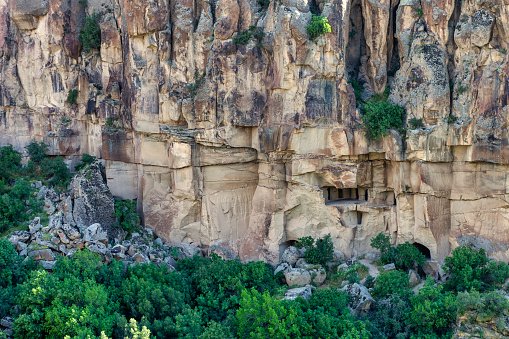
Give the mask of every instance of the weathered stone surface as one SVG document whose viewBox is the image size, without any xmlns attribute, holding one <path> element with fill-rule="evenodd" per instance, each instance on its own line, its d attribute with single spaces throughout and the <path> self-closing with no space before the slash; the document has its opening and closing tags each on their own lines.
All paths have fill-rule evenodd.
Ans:
<svg viewBox="0 0 509 339">
<path fill-rule="evenodd" d="M 103 180 L 99 167 L 95 163 L 85 171 L 78 173 L 73 179 L 71 184 L 73 192 L 74 205 L 73 212 L 74 219 L 78 227 L 83 228 L 98 222 L 107 232 L 111 231 L 115 222 L 114 211 L 114 199 L 107 185 Z"/>
<path fill-rule="evenodd" d="M 30 232 L 26 231 L 14 231 L 9 238 L 9 241 L 13 244 L 15 244 L 19 242 L 26 243 L 28 242 L 31 236 Z"/>
<path fill-rule="evenodd" d="M 386 271 L 391 271 L 396 270 L 396 267 L 394 263 L 389 263 L 391 264 L 387 264 L 382 267 L 383 270 Z"/>
<path fill-rule="evenodd" d="M 281 257 L 281 262 L 286 262 L 291 266 L 295 265 L 299 258 L 303 257 L 303 256 L 300 250 L 293 246 L 289 246 L 283 253 Z"/>
<path fill-rule="evenodd" d="M 352 297 L 350 304 L 350 307 L 355 315 L 357 315 L 361 312 L 364 312 L 369 310 L 374 300 L 366 287 L 360 284 L 354 283 L 355 284 L 350 284 L 343 287 L 342 290 Z"/>
<path fill-rule="evenodd" d="M 432 261 L 442 260 L 457 245 L 470 244 L 487 250 L 493 258 L 509 260 L 508 184 L 509 156 L 506 132 L 508 117 L 508 56 L 509 8 L 506 1 L 407 0 L 403 1 L 369 0 L 318 2 L 318 10 L 328 18 L 332 32 L 311 41 L 306 30 L 312 15 L 309 1 L 287 0 L 262 12 L 256 2 L 237 0 L 172 2 L 157 0 L 89 0 L 88 13 L 100 13 L 101 52 L 85 55 L 78 37 L 83 24 L 84 8 L 59 0 L 0 0 L 0 145 L 11 144 L 20 151 L 32 138 L 50 145 L 49 155 L 62 155 L 72 167 L 83 152 L 96 156 L 104 163 L 108 184 L 116 198 L 135 199 L 144 224 L 169 244 L 192 243 L 208 248 L 221 243 L 227 256 L 237 255 L 243 260 L 266 260 L 278 265 L 281 251 L 303 236 L 321 237 L 329 233 L 336 249 L 342 252 L 346 259 L 370 252 L 369 240 L 379 232 L 395 235 L 395 244 L 407 241 L 427 247 Z M 88 178 L 82 173 L 73 183 L 74 195 L 62 198 L 43 185 L 36 197 L 61 213 L 61 224 L 85 228 L 98 221 L 108 233 L 113 222 L 113 198 L 106 194 L 98 171 Z M 406 108 L 407 128 L 411 119 L 423 119 L 424 128 L 408 129 L 404 139 L 395 130 L 379 140 L 366 140 L 351 83 L 354 79 L 364 89 L 363 100 L 390 85 L 389 100 Z M 237 45 L 231 40 L 253 25 L 266 34 L 259 42 L 253 37 L 244 45 Z M 79 90 L 76 106 L 65 104 L 69 89 Z M 89 179 L 98 184 L 87 187 Z"/>
<path fill-rule="evenodd" d="M 283 299 L 288 300 L 294 300 L 300 297 L 308 301 L 312 294 L 312 288 L 310 287 L 298 287 L 300 288 L 295 288 L 287 290 L 284 295 Z"/>
<path fill-rule="evenodd" d="M 304 286 L 310 283 L 311 281 L 311 274 L 307 270 L 300 268 L 290 268 L 284 272 L 285 277 L 286 281 L 289 286 Z"/>
<path fill-rule="evenodd" d="M 290 264 L 283 262 L 278 265 L 274 271 L 274 275 L 275 275 L 280 272 L 285 273 L 287 270 L 291 268 Z"/>
<path fill-rule="evenodd" d="M 35 250 L 28 252 L 28 255 L 33 259 L 38 261 L 39 260 L 51 261 L 55 260 L 55 257 L 53 253 L 50 249 L 42 249 L 38 250 Z"/>
</svg>

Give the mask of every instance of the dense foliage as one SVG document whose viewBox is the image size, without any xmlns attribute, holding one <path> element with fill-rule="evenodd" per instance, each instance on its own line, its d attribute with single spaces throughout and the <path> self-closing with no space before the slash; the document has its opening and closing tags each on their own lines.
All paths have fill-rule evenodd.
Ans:
<svg viewBox="0 0 509 339">
<path fill-rule="evenodd" d="M 398 269 L 407 271 L 410 269 L 422 269 L 427 258 L 414 246 L 410 243 L 406 242 L 395 247 L 391 247 L 390 236 L 380 233 L 371 240 L 371 247 L 379 250 L 381 254 L 380 260 L 382 264 L 394 263 Z"/>
<path fill-rule="evenodd" d="M 319 15 L 314 15 L 313 13 L 312 18 L 310 23 L 307 27 L 307 32 L 311 40 L 316 39 L 319 35 L 324 35 L 331 32 L 331 27 L 328 21 L 327 17 L 326 17 Z"/>
<path fill-rule="evenodd" d="M 319 264 L 326 268 L 326 263 L 333 259 L 333 246 L 330 233 L 322 238 L 316 239 L 316 242 L 311 236 L 300 238 L 296 245 L 297 248 L 305 248 L 305 259 L 307 263 L 314 264 Z"/>
<path fill-rule="evenodd" d="M 361 118 L 366 132 L 366 137 L 372 140 L 376 140 L 388 135 L 390 130 L 393 129 L 397 130 L 402 128 L 404 125 L 405 110 L 401 106 L 392 104 L 388 101 L 374 102 L 368 102 L 363 107 Z"/>
<path fill-rule="evenodd" d="M 27 167 L 27 175 L 34 180 L 40 180 L 51 186 L 55 186 L 63 188 L 69 184 L 71 176 L 69 169 L 61 157 L 49 157 L 48 154 L 49 146 L 43 142 L 37 142 L 33 139 L 26 148 L 30 160 Z"/>
<path fill-rule="evenodd" d="M 115 216 L 117 220 L 117 225 L 125 231 L 129 233 L 135 232 L 139 228 L 140 220 L 139 215 L 136 211 L 136 202 L 129 200 L 121 200 L 115 199 Z"/>
<path fill-rule="evenodd" d="M 491 290 L 502 285 L 509 276 L 509 266 L 503 262 L 498 262 L 492 261 L 488 258 L 486 253 L 483 249 L 477 250 L 465 245 L 453 249 L 452 256 L 445 258 L 445 269 L 449 275 L 449 278 L 443 286 L 448 290 L 457 292 L 476 290 L 480 291 Z"/>
<path fill-rule="evenodd" d="M 94 13 L 86 17 L 84 25 L 79 35 L 79 40 L 82 42 L 83 50 L 87 53 L 94 49 L 100 49 L 101 43 L 101 32 L 100 27 L 98 22 L 99 20 L 99 14 Z"/>
</svg>

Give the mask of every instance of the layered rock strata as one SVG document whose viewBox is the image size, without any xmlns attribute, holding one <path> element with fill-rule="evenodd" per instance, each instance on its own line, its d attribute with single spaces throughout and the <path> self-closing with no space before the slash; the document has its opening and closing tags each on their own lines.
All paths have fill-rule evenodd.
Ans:
<svg viewBox="0 0 509 339">
<path fill-rule="evenodd" d="M 245 260 L 261 259 L 276 263 L 282 250 L 302 236 L 319 237 L 330 233 L 337 249 L 352 257 L 370 251 L 369 240 L 379 232 L 391 233 L 394 242 L 414 242 L 434 260 L 441 260 L 458 244 L 470 243 L 486 249 L 493 258 L 509 260 L 509 150 L 507 132 L 509 109 L 509 68 L 508 64 L 509 4 L 507 0 L 422 1 L 410 0 L 273 0 L 265 10 L 255 0 L 0 0 L 0 145 L 13 144 L 20 150 L 33 138 L 49 143 L 52 154 L 63 155 L 72 166 L 83 152 L 102 158 L 114 197 L 136 199 L 145 224 L 168 242 L 227 248 Z M 405 107 L 408 119 L 422 119 L 426 127 L 408 131 L 405 139 L 395 132 L 379 141 L 365 139 L 351 81 L 363 83 L 365 98 L 390 86 L 390 100 Z M 98 14 L 102 40 L 100 51 L 83 53 L 79 35 L 87 15 Z M 310 41 L 306 31 L 313 12 L 327 17 L 333 32 Z M 247 45 L 235 45 L 232 39 L 253 25 L 265 33 L 261 42 L 251 39 Z M 77 104 L 65 104 L 70 89 L 78 91 Z"/>
</svg>

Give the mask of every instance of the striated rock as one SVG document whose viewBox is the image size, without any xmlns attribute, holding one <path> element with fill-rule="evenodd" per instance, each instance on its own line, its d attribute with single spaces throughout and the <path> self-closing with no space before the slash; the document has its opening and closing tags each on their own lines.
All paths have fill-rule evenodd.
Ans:
<svg viewBox="0 0 509 339">
<path fill-rule="evenodd" d="M 80 229 L 92 224 L 99 223 L 106 232 L 113 231 L 113 226 L 115 222 L 114 211 L 114 199 L 107 185 L 103 180 L 100 170 L 97 164 L 92 164 L 88 169 L 77 174 L 73 179 L 71 183 L 74 201 L 73 216 L 76 223 Z"/>
<path fill-rule="evenodd" d="M 205 249 L 221 244 L 215 251 L 222 256 L 279 263 L 280 251 L 304 236 L 321 237 L 328 234 L 345 259 L 371 252 L 370 241 L 379 231 L 394 235 L 394 245 L 407 241 L 421 245 L 432 261 L 441 261 L 456 245 L 469 244 L 486 249 L 493 258 L 509 261 L 507 176 L 509 157 L 506 129 L 509 115 L 508 92 L 509 9 L 506 1 L 407 0 L 403 1 L 371 0 L 316 2 L 319 12 L 328 18 L 332 31 L 311 41 L 306 30 L 312 15 L 309 1 L 285 0 L 262 11 L 256 1 L 238 0 L 175 2 L 152 0 L 89 1 L 88 14 L 98 13 L 102 40 L 100 53 L 84 54 L 78 36 L 83 23 L 83 10 L 73 2 L 37 0 L 0 0 L 0 145 L 11 144 L 20 151 L 33 139 L 48 143 L 50 156 L 62 155 L 72 168 L 77 156 L 86 152 L 101 159 L 111 195 L 98 168 L 73 180 L 73 195 L 63 197 L 38 182 L 36 198 L 59 211 L 63 230 L 69 240 L 79 240 L 64 229 L 66 224 L 83 229 L 97 222 L 112 236 L 114 197 L 136 200 L 144 225 L 169 244 L 194 243 Z M 364 88 L 363 101 L 383 92 L 389 83 L 389 100 L 406 108 L 405 137 L 393 130 L 380 140 L 366 140 L 355 96 Z M 265 34 L 251 35 L 244 45 L 232 41 L 252 25 Z M 70 89 L 79 90 L 76 105 L 65 103 Z M 411 123 L 421 119 L 425 127 L 412 129 Z"/>
</svg>

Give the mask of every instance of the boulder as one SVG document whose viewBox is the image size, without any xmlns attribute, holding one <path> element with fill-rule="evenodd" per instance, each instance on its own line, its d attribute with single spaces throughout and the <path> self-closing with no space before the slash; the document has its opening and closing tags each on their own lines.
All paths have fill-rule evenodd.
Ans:
<svg viewBox="0 0 509 339">
<path fill-rule="evenodd" d="M 390 264 L 385 265 L 381 268 L 385 271 L 389 271 L 396 270 L 395 264 L 394 263 L 390 263 Z"/>
<path fill-rule="evenodd" d="M 286 263 L 287 262 L 283 262 L 279 264 L 274 271 L 274 275 L 275 275 L 280 272 L 286 273 L 285 272 L 290 268 L 291 268 L 290 264 Z"/>
<path fill-rule="evenodd" d="M 333 261 L 340 261 L 345 259 L 345 256 L 343 252 L 338 250 L 334 250 L 333 255 Z"/>
<path fill-rule="evenodd" d="M 314 267 L 315 267 L 315 265 L 307 263 L 305 259 L 304 258 L 299 258 L 295 264 L 296 269 L 297 268 L 310 269 Z"/>
<path fill-rule="evenodd" d="M 104 232 L 100 224 L 96 223 L 86 228 L 83 239 L 86 242 L 107 242 L 108 237 L 106 232 Z"/>
<path fill-rule="evenodd" d="M 84 228 L 95 223 L 99 223 L 108 234 L 114 236 L 119 232 L 114 226 L 116 221 L 114 213 L 114 199 L 108 187 L 104 181 L 100 170 L 98 164 L 92 164 L 85 170 L 77 174 L 73 179 L 71 183 L 72 191 L 72 195 L 74 199 L 74 203 L 73 214 L 74 220 L 79 228 Z"/>
<path fill-rule="evenodd" d="M 2 318 L 0 321 L 0 326 L 7 328 L 13 328 L 14 324 L 14 319 L 10 316 L 9 316 Z"/>
<path fill-rule="evenodd" d="M 30 232 L 26 231 L 14 231 L 9 238 L 9 240 L 12 244 L 16 244 L 20 242 L 23 243 L 27 243 L 29 240 L 31 235 Z"/>
<path fill-rule="evenodd" d="M 42 267 L 47 270 L 52 270 L 54 267 L 56 263 L 57 262 L 53 260 L 51 261 L 45 260 L 41 260 Z"/>
<path fill-rule="evenodd" d="M 440 280 L 444 281 L 447 277 L 442 264 L 438 262 L 434 261 L 427 261 L 424 266 L 423 269 L 424 273 L 432 278 L 436 280 Z"/>
<path fill-rule="evenodd" d="M 320 285 L 324 283 L 326 279 L 326 273 L 325 269 L 320 266 L 321 267 L 309 270 L 310 276 L 311 274 L 312 281 L 318 285 Z"/>
<path fill-rule="evenodd" d="M 216 254 L 223 259 L 228 260 L 233 260 L 237 258 L 238 257 L 236 253 L 230 248 L 225 244 L 221 243 L 217 244 L 215 244 L 211 245 L 208 249 L 208 255 L 211 255 L 212 253 Z"/>
<path fill-rule="evenodd" d="M 81 238 L 81 233 L 69 224 L 63 224 L 62 228 L 70 240 L 75 240 Z"/>
<path fill-rule="evenodd" d="M 197 247 L 189 244 L 183 243 L 182 243 L 178 245 L 178 246 L 185 258 L 191 258 L 195 255 L 197 255 L 201 257 L 202 255 L 200 248 Z"/>
<path fill-rule="evenodd" d="M 419 275 L 414 270 L 410 270 L 409 273 L 409 282 L 411 287 L 414 287 L 419 284 L 421 280 Z"/>
<path fill-rule="evenodd" d="M 286 291 L 284 296 L 283 299 L 286 300 L 294 300 L 300 297 L 306 300 L 306 301 L 309 300 L 312 294 L 312 288 L 308 286 L 304 287 L 302 287 L 290 289 Z"/>
<path fill-rule="evenodd" d="M 348 270 L 348 268 L 349 266 L 345 263 L 342 264 L 337 267 L 337 272 L 342 272 Z"/>
<path fill-rule="evenodd" d="M 290 268 L 284 273 L 286 281 L 289 286 L 304 286 L 310 283 L 311 281 L 311 274 L 307 270 L 300 268 Z"/>
<path fill-rule="evenodd" d="M 39 231 L 42 227 L 40 222 L 40 218 L 39 217 L 35 217 L 28 225 L 30 233 L 33 234 Z"/>
<path fill-rule="evenodd" d="M 133 258 L 136 262 L 143 263 L 149 263 L 150 261 L 150 260 L 145 254 L 138 252 L 133 257 Z"/>
<path fill-rule="evenodd" d="M 37 249 L 39 250 L 35 250 L 28 252 L 28 255 L 34 260 L 38 260 L 36 261 L 42 260 L 51 261 L 55 260 L 55 256 L 53 252 L 49 249 Z"/>
<path fill-rule="evenodd" d="M 351 296 L 352 296 L 350 304 L 350 307 L 355 315 L 357 315 L 361 312 L 364 312 L 369 310 L 374 300 L 371 295 L 368 289 L 364 286 L 357 283 L 352 283 L 354 284 L 349 284 L 343 287 L 342 290 L 344 292 Z"/>
<path fill-rule="evenodd" d="M 281 257 L 281 262 L 286 262 L 292 266 L 296 264 L 297 260 L 302 257 L 303 257 L 302 253 L 300 250 L 293 246 L 288 246 L 290 247 L 286 248 Z"/>
</svg>

